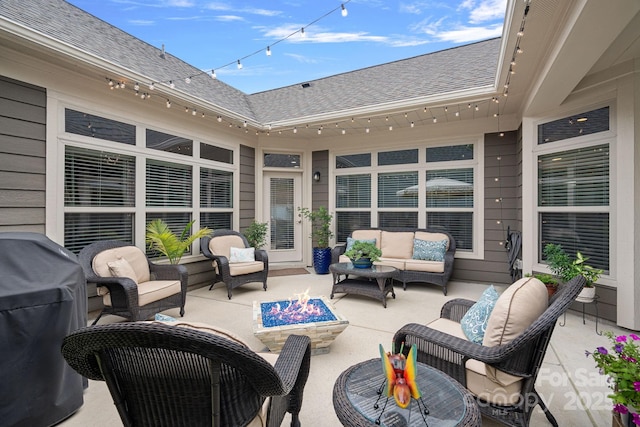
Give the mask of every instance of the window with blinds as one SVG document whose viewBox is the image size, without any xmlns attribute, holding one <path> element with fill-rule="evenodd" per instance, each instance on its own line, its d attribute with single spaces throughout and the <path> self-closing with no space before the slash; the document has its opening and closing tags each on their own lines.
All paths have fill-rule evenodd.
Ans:
<svg viewBox="0 0 640 427">
<path fill-rule="evenodd" d="M 354 229 L 372 227 L 408 227 L 413 228 L 426 227 L 449 231 L 460 243 L 456 248 L 461 252 L 474 252 L 474 227 L 481 216 L 477 211 L 481 208 L 475 205 L 475 184 L 478 179 L 479 169 L 474 158 L 474 144 L 458 144 L 447 146 L 421 148 L 335 156 L 337 169 L 362 168 L 362 173 L 354 174 L 347 170 L 337 171 L 336 182 L 336 236 L 338 242 L 344 242 Z M 424 148 L 425 157 L 420 159 L 420 153 Z"/>
<path fill-rule="evenodd" d="M 152 219 L 163 219 L 176 234 L 181 234 L 185 226 L 194 219 L 199 219 L 201 227 L 216 229 L 232 229 L 233 208 L 233 178 L 236 170 L 221 164 L 220 170 L 211 168 L 211 160 L 232 165 L 234 151 L 200 142 L 200 156 L 193 156 L 193 139 L 147 129 L 143 133 L 135 131 L 137 126 L 69 109 L 65 109 L 65 136 L 59 140 L 65 144 L 64 175 L 64 245 L 77 254 L 88 243 L 100 240 L 117 239 L 143 247 L 145 241 L 135 241 L 135 227 L 143 228 Z M 118 144 L 110 144 L 109 151 L 100 149 L 101 141 L 89 142 L 94 148 L 77 147 L 88 143 L 86 139 L 74 135 L 90 136 L 123 144 L 121 153 Z M 145 179 L 136 182 L 137 165 L 144 165 Z M 199 186 L 194 188 L 194 183 L 199 181 Z M 136 134 L 142 140 L 136 142 Z"/>
<path fill-rule="evenodd" d="M 360 175 L 344 175 L 336 177 L 336 206 L 339 208 L 371 208 L 371 174 L 362 174 Z"/>
<path fill-rule="evenodd" d="M 294 205 L 294 178 L 270 178 L 270 192 L 269 196 L 270 200 L 270 249 L 275 250 L 294 249 L 294 231 L 296 216 L 296 208 Z"/>
<path fill-rule="evenodd" d="M 233 208 L 232 200 L 233 188 L 233 173 L 228 171 L 221 171 L 202 167 L 200 170 L 200 208 Z"/>
<path fill-rule="evenodd" d="M 89 243 L 104 238 L 115 239 L 129 242 L 133 242 L 134 214 L 130 212 L 107 212 L 111 209 L 133 208 L 135 204 L 135 157 L 110 152 L 67 146 L 65 152 L 64 202 L 66 209 L 82 208 L 84 210 L 93 208 L 94 212 L 66 211 L 64 218 L 65 246 L 76 254 Z"/>
<path fill-rule="evenodd" d="M 608 143 L 599 145 L 542 155 L 538 157 L 538 198 L 540 241 L 538 256 L 540 262 L 544 262 L 542 254 L 545 245 L 549 243 L 560 244 L 571 255 L 579 251 L 589 259 L 589 264 L 609 272 L 609 240 L 610 230 L 609 217 L 610 195 L 610 152 Z"/>
<path fill-rule="evenodd" d="M 192 168 L 191 166 L 150 159 L 147 159 L 146 172 L 146 206 L 151 207 L 192 207 Z"/>
<path fill-rule="evenodd" d="M 64 193 L 65 207 L 90 206 L 133 207 L 135 203 L 135 157 L 111 152 L 68 146 L 65 149 L 65 170 Z"/>
<path fill-rule="evenodd" d="M 408 207 L 418 208 L 418 171 L 413 172 L 383 173 L 378 174 L 378 207 L 383 208 Z"/>
</svg>

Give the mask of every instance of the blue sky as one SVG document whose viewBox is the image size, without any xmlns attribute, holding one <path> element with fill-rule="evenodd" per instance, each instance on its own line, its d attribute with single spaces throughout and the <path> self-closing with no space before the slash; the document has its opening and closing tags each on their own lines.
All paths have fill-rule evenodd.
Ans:
<svg viewBox="0 0 640 427">
<path fill-rule="evenodd" d="M 265 1 L 159 0 L 67 0 L 72 4 L 158 48 L 164 44 L 166 51 L 203 70 L 215 70 L 219 79 L 246 93 L 254 93 L 316 79 L 500 36 L 502 32 L 506 0 L 427 0 L 405 1 L 361 0 L 339 1 L 273 0 Z M 242 69 L 238 69 L 237 60 L 242 58 Z M 342 3 L 348 12 L 342 16 Z M 272 54 L 266 55 L 268 45 Z"/>
</svg>

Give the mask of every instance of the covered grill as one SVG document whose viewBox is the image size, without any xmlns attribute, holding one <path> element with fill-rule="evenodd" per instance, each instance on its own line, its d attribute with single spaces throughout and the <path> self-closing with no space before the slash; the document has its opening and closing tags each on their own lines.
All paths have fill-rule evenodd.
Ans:
<svg viewBox="0 0 640 427">
<path fill-rule="evenodd" d="M 67 365 L 61 354 L 61 344 L 64 337 L 87 323 L 87 306 L 86 283 L 83 271 L 74 254 L 52 241 L 42 234 L 10 232 L 0 234 L 0 423 L 5 426 L 47 426 L 55 424 L 72 414 L 82 405 L 85 380 Z"/>
</svg>

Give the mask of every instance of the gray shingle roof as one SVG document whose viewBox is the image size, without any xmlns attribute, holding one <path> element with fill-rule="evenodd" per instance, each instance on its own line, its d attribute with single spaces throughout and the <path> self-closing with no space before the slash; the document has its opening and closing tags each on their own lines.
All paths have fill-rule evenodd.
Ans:
<svg viewBox="0 0 640 427">
<path fill-rule="evenodd" d="M 432 53 L 311 81 L 309 87 L 294 85 L 248 95 L 220 81 L 212 79 L 197 68 L 167 53 L 162 57 L 161 50 L 87 13 L 63 0 L 1 0 L 0 15 L 56 40 L 67 44 L 96 57 L 146 76 L 157 82 L 166 82 L 180 76 L 175 82 L 176 89 L 237 114 L 264 124 L 382 104 L 489 86 L 494 83 L 500 50 L 500 39 L 494 39 Z M 182 78 L 198 75 L 187 85 Z"/>
</svg>

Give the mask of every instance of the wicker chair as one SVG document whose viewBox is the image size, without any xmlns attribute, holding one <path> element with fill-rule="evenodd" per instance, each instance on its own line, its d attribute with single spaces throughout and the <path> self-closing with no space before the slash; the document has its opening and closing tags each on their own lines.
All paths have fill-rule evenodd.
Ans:
<svg viewBox="0 0 640 427">
<path fill-rule="evenodd" d="M 515 426 L 528 426 L 533 408 L 539 404 L 550 424 L 557 426 L 557 422 L 535 389 L 535 382 L 557 320 L 569 307 L 585 284 L 583 276 L 578 276 L 560 287 L 557 293 L 550 299 L 548 307 L 537 319 L 512 341 L 506 344 L 490 347 L 474 343 L 459 337 L 419 324 L 406 324 L 394 335 L 394 342 L 397 349 L 403 342 L 406 350 L 415 342 L 418 349 L 418 360 L 443 371 L 467 387 L 466 360 L 473 359 L 512 375 L 522 377 L 518 403 L 506 406 L 488 402 L 476 396 L 482 414 L 506 425 Z M 459 322 L 475 301 L 460 299 L 453 299 L 444 304 L 441 310 L 441 319 L 448 319 Z"/>
<path fill-rule="evenodd" d="M 304 388 L 310 370 L 310 338 L 303 336 L 290 335 L 274 365 L 242 344 L 222 336 L 187 327 L 173 326 L 156 322 L 136 322 L 93 326 L 77 330 L 65 338 L 62 345 L 63 356 L 72 368 L 89 379 L 106 382 L 124 426 L 176 427 L 181 426 L 246 426 L 258 416 L 267 427 L 281 425 L 286 411 L 292 413 L 292 426 L 298 426 Z M 268 397 L 268 408 L 262 407 Z"/>
<path fill-rule="evenodd" d="M 146 320 L 154 316 L 154 314 L 171 308 L 180 308 L 180 315 L 184 316 L 188 277 L 186 267 L 179 265 L 160 265 L 150 262 L 142 250 L 125 242 L 114 240 L 107 240 L 93 243 L 83 248 L 78 255 L 78 259 L 84 271 L 88 283 L 95 283 L 98 287 L 98 293 L 103 296 L 104 308 L 93 323 L 95 325 L 104 314 L 113 314 L 135 321 Z M 93 260 L 99 256 L 104 258 L 102 264 L 106 264 L 111 259 L 125 258 L 138 268 L 137 277 L 142 280 L 135 280 L 130 277 L 111 277 L 108 266 L 102 265 L 103 274 L 99 274 L 95 271 L 96 265 Z"/>
<path fill-rule="evenodd" d="M 250 248 L 249 244 L 245 236 L 238 232 L 231 230 L 217 230 L 210 236 L 204 237 L 200 239 L 201 251 L 205 257 L 211 259 L 216 275 L 209 289 L 211 290 L 216 282 L 224 282 L 227 288 L 228 298 L 232 299 L 232 290 L 237 287 L 250 282 L 263 282 L 263 290 L 267 291 L 267 281 L 269 264 L 266 250 L 257 249 L 254 251 L 255 261 L 251 262 L 230 263 L 230 256 L 229 252 L 231 247 L 242 248 Z"/>
</svg>

